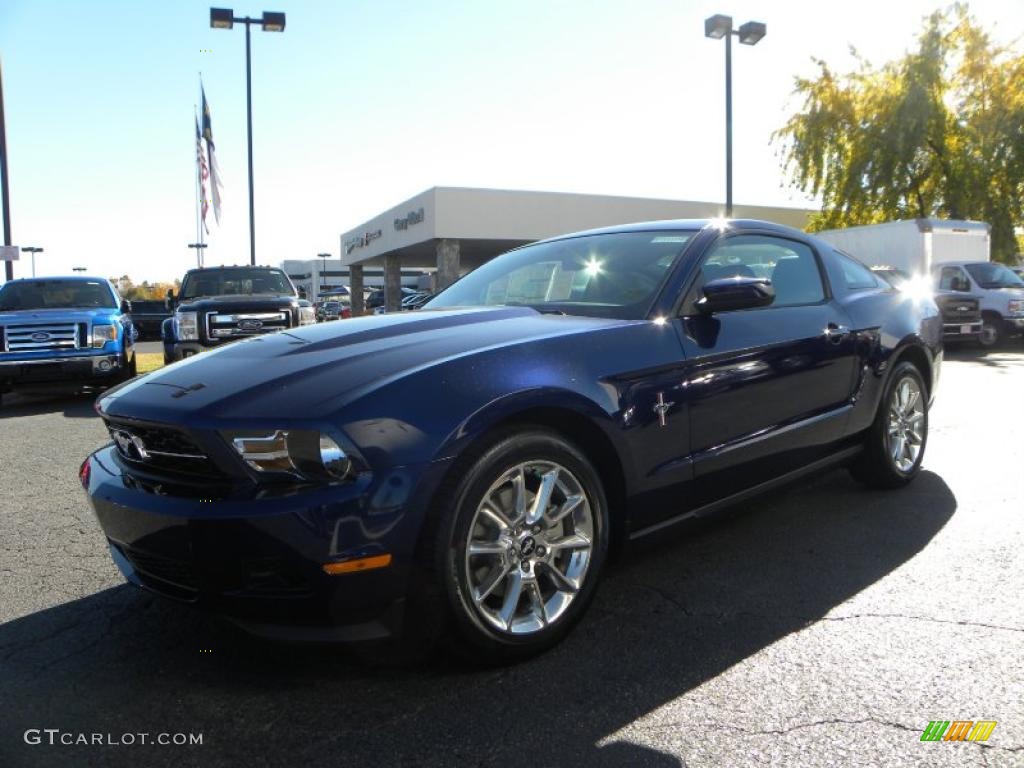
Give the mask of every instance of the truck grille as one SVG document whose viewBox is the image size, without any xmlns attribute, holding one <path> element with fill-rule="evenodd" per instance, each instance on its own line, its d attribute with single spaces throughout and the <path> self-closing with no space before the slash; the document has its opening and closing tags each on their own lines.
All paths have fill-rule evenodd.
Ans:
<svg viewBox="0 0 1024 768">
<path fill-rule="evenodd" d="M 961 298 L 945 296 L 947 297 L 936 297 L 941 311 L 944 323 L 951 324 L 963 324 L 977 322 L 981 320 L 978 298 Z"/>
<path fill-rule="evenodd" d="M 39 323 L 39 324 L 7 326 L 3 335 L 4 352 L 32 351 L 74 350 L 79 348 L 80 336 L 78 324 L 72 323 Z"/>
<path fill-rule="evenodd" d="M 123 423 L 108 420 L 106 425 L 122 459 L 131 465 L 147 472 L 210 479 L 223 479 L 223 473 L 203 450 L 186 434 L 176 429 L 166 427 Z"/>
<path fill-rule="evenodd" d="M 289 328 L 289 313 L 284 310 L 272 312 L 225 313 L 210 312 L 206 316 L 206 329 L 208 338 L 215 341 L 219 339 L 240 338 L 263 334 Z"/>
</svg>

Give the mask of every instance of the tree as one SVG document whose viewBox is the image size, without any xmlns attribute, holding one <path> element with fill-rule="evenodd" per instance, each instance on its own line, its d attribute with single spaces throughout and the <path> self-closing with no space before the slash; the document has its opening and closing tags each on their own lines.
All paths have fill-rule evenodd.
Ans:
<svg viewBox="0 0 1024 768">
<path fill-rule="evenodd" d="M 1008 261 L 1018 249 L 1013 228 L 1024 219 L 1024 56 L 1012 46 L 996 46 L 961 3 L 946 12 L 937 11 L 926 19 L 915 51 L 876 68 L 851 49 L 858 64 L 854 71 L 838 75 L 822 60 L 814 59 L 819 71 L 815 79 L 796 78 L 795 94 L 803 99 L 803 106 L 772 137 L 782 144 L 783 167 L 794 187 L 822 198 L 822 210 L 812 218 L 809 228 L 815 230 L 918 217 L 983 220 L 992 226 L 992 257 Z"/>
<path fill-rule="evenodd" d="M 111 278 L 122 298 L 129 300 L 156 300 L 165 298 L 168 289 L 172 289 L 177 293 L 180 289 L 180 279 L 175 279 L 174 283 L 164 282 L 149 283 L 145 280 L 136 285 L 128 275 L 124 275 L 119 278 Z"/>
</svg>

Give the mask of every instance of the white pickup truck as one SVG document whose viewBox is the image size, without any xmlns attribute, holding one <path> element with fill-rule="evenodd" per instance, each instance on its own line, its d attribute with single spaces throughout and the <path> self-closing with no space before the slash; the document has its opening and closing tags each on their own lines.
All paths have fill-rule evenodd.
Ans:
<svg viewBox="0 0 1024 768">
<path fill-rule="evenodd" d="M 984 222 L 931 219 L 916 219 L 817 232 L 818 236 L 870 266 L 884 266 L 898 269 L 912 276 L 928 276 L 935 291 L 974 296 L 979 300 L 983 325 L 978 340 L 984 346 L 996 346 L 1006 337 L 1024 333 L 1024 280 L 1006 266 L 990 261 L 990 226 Z"/>
</svg>

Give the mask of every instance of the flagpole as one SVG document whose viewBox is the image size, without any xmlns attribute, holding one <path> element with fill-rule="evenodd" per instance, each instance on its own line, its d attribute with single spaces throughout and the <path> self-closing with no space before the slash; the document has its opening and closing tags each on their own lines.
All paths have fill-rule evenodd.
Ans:
<svg viewBox="0 0 1024 768">
<path fill-rule="evenodd" d="M 196 249 L 197 253 L 197 267 L 202 267 L 203 238 L 201 216 L 201 171 L 200 164 L 197 157 L 195 162 L 196 168 L 196 215 L 197 237 L 196 242 L 200 244 L 200 247 Z M 194 114 L 195 124 L 198 125 L 198 113 L 196 105 L 194 105 Z M 193 145 L 193 154 L 196 150 Z"/>
</svg>

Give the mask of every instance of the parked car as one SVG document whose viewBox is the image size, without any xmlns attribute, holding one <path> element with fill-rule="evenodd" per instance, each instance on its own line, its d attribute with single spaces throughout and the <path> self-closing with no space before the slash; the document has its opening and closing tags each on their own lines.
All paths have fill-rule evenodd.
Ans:
<svg viewBox="0 0 1024 768">
<path fill-rule="evenodd" d="M 365 305 L 367 310 L 383 310 L 385 303 L 385 293 L 383 289 L 375 289 L 370 292 L 366 298 Z M 407 287 L 403 286 L 400 288 L 402 300 L 419 292 Z"/>
<path fill-rule="evenodd" d="M 956 279 L 948 277 L 949 270 L 939 270 L 939 274 L 947 276 L 934 284 L 930 284 L 927 277 L 922 275 L 913 278 L 902 270 L 890 267 L 872 267 L 872 272 L 884 278 L 897 289 L 910 292 L 926 290 L 932 293 L 943 319 L 943 338 L 945 342 L 979 342 L 983 326 L 979 298 L 963 293 L 969 289 Z"/>
<path fill-rule="evenodd" d="M 8 391 L 109 385 L 136 375 L 135 343 L 136 333 L 132 324 L 130 303 L 121 299 L 115 287 L 105 278 L 78 276 L 11 280 L 0 287 L 0 398 Z"/>
<path fill-rule="evenodd" d="M 899 293 L 863 266 L 811 235 L 767 222 L 685 220 L 612 227 L 529 244 L 486 263 L 433 298 L 423 311 L 323 324 L 232 345 L 112 390 L 98 400 L 97 409 L 114 441 L 85 460 L 79 475 L 126 580 L 157 593 L 208 606 L 254 632 L 278 636 L 363 640 L 399 633 L 418 648 L 444 633 L 475 659 L 508 660 L 535 653 L 559 641 L 584 614 L 609 555 L 628 540 L 648 537 L 828 467 L 847 465 L 861 482 L 878 489 L 903 487 L 917 476 L 927 443 L 929 410 L 942 361 L 941 318 L 933 300 Z M 750 264 L 772 264 L 770 277 L 752 276 Z"/>
<path fill-rule="evenodd" d="M 165 300 L 141 300 L 137 299 L 131 301 L 131 320 L 138 333 L 139 339 L 146 340 L 159 340 L 161 336 L 161 329 L 164 321 L 171 317 L 171 311 L 167 308 Z"/>
<path fill-rule="evenodd" d="M 404 298 L 401 303 L 401 310 L 415 310 L 420 308 L 426 304 L 434 295 L 427 292 L 421 292 L 409 295 Z"/>
<path fill-rule="evenodd" d="M 315 323 L 315 310 L 309 301 L 301 299 L 287 275 L 281 269 L 253 266 L 222 266 L 188 271 L 181 282 L 180 294 L 176 296 L 168 290 L 167 305 L 174 308 L 174 315 L 163 323 L 162 330 L 165 363 L 170 363 L 236 340 Z"/>
<path fill-rule="evenodd" d="M 1006 266 L 993 262 L 948 262 L 935 267 L 932 274 L 935 285 L 940 288 L 944 287 L 952 293 L 950 300 L 955 303 L 958 296 L 968 299 L 972 297 L 977 299 L 980 310 L 981 329 L 977 336 L 979 344 L 986 347 L 998 346 L 1007 337 L 1020 335 L 1024 330 L 1024 281 Z M 969 306 L 971 301 L 960 302 L 957 306 Z"/>
</svg>

